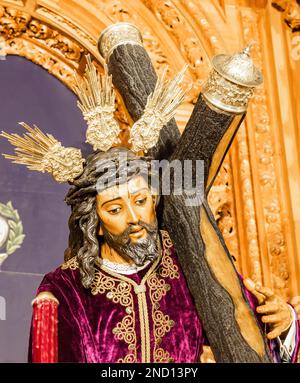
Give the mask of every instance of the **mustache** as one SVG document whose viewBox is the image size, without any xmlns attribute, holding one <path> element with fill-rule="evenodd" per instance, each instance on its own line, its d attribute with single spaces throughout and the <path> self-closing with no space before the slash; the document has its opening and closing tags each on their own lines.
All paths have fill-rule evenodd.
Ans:
<svg viewBox="0 0 300 383">
<path fill-rule="evenodd" d="M 153 261 L 158 255 L 158 249 L 157 245 L 158 231 L 157 219 L 152 223 L 147 223 L 139 220 L 137 224 L 130 224 L 122 233 L 118 235 L 114 235 L 107 231 L 104 226 L 102 227 L 105 241 L 120 254 L 127 257 L 135 262 L 136 265 L 141 266 L 148 260 Z M 135 242 L 131 239 L 129 234 L 143 228 L 147 231 L 147 235 L 145 239 Z"/>
<path fill-rule="evenodd" d="M 145 229 L 148 233 L 148 234 L 152 234 L 156 232 L 157 232 L 157 223 L 155 222 L 154 224 L 150 224 L 143 221 L 139 220 L 137 224 L 129 224 L 129 225 L 123 232 L 120 236 L 129 238 L 129 234 L 130 234 L 139 230 Z"/>
</svg>

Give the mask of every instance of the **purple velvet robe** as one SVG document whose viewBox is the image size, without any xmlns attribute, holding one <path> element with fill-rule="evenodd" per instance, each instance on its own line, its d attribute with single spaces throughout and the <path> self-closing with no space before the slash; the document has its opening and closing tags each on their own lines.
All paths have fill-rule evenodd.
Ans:
<svg viewBox="0 0 300 383">
<path fill-rule="evenodd" d="M 205 340 L 201 324 L 194 303 L 167 232 L 161 230 L 162 244 L 162 257 L 137 273 L 125 276 L 113 273 L 104 268 L 97 267 L 94 281 L 91 289 L 85 289 L 81 284 L 77 258 L 73 258 L 54 271 L 45 276 L 37 292 L 48 291 L 52 292 L 59 301 L 58 314 L 58 362 L 86 362 L 90 363 L 123 362 L 199 362 Z M 270 346 L 275 360 L 279 360 L 275 342 L 271 342 Z M 256 303 L 253 296 L 248 292 L 248 297 L 251 307 L 255 310 Z M 31 344 L 29 350 L 29 362 L 31 359 Z"/>
</svg>

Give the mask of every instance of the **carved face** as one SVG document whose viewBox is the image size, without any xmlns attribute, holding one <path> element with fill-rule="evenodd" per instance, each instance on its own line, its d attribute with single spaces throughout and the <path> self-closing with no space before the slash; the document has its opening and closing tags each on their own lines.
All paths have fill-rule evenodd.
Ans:
<svg viewBox="0 0 300 383">
<path fill-rule="evenodd" d="M 146 181 L 140 175 L 133 178 L 126 183 L 108 188 L 97 195 L 96 202 L 97 212 L 101 221 L 101 225 L 100 234 L 104 234 L 104 240 L 121 255 L 134 261 L 137 265 L 141 266 L 148 260 L 153 260 L 158 256 L 157 245 L 157 225 L 155 208 L 156 202 L 156 196 L 151 194 L 150 190 Z"/>
</svg>

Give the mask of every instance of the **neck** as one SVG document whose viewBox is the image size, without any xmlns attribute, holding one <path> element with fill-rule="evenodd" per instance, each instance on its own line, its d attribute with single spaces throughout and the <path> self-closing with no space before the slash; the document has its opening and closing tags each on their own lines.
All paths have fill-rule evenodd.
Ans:
<svg viewBox="0 0 300 383">
<path fill-rule="evenodd" d="M 101 258 L 109 261 L 115 263 L 127 265 L 132 265 L 135 263 L 131 260 L 127 260 L 122 257 L 117 251 L 112 248 L 105 242 L 105 243 L 101 245 Z"/>
</svg>

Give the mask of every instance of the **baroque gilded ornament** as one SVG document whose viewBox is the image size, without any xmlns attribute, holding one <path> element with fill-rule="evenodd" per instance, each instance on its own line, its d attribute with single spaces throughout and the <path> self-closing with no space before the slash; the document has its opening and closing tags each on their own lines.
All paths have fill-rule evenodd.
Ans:
<svg viewBox="0 0 300 383">
<path fill-rule="evenodd" d="M 173 1 L 157 0 L 141 0 L 157 17 L 175 40 L 180 52 L 189 64 L 195 82 L 194 93 L 195 97 L 199 91 L 203 81 L 207 77 L 209 65 L 209 60 L 201 45 L 193 27 L 189 23 L 181 10 L 182 5 L 178 4 L 175 5 Z M 198 4 L 199 2 L 190 1 L 188 2 L 184 2 L 183 7 L 191 8 L 190 12 L 197 20 L 199 16 L 201 21 L 204 19 Z M 209 35 L 215 37 L 210 29 Z"/>
<path fill-rule="evenodd" d="M 282 12 L 283 17 L 284 21 L 289 28 L 290 28 L 293 33 L 298 32 L 300 31 L 300 1 L 298 0 L 273 0 L 272 2 L 272 6 L 280 12 Z"/>
<path fill-rule="evenodd" d="M 15 9 L 11 7 L 6 7 L 0 6 L 0 35 L 9 44 L 13 44 L 13 39 L 18 38 L 25 37 L 29 40 L 38 40 L 40 44 L 56 52 L 64 57 L 71 62 L 79 63 L 83 49 L 79 45 L 57 31 L 50 28 L 49 26 L 34 18 L 29 14 L 23 11 Z"/>
<path fill-rule="evenodd" d="M 269 274 L 270 281 L 275 291 L 286 297 L 288 296 L 287 283 L 289 277 L 287 248 L 287 244 L 285 238 L 285 226 L 282 217 L 282 199 L 279 192 L 281 187 L 279 181 L 281 177 L 279 168 L 276 164 L 277 158 L 272 151 L 275 146 L 275 141 L 278 139 L 277 134 L 272 128 L 271 117 L 271 111 L 268 106 L 267 96 L 268 90 L 267 85 L 265 82 L 258 90 L 257 94 L 253 99 L 250 112 L 256 122 L 256 127 L 255 131 L 249 130 L 247 140 L 252 142 L 255 146 L 257 159 L 257 170 L 258 186 L 260 189 L 260 200 L 262 204 L 262 209 L 261 213 L 267 247 L 267 249 L 259 249 L 258 237 L 262 232 L 256 232 L 258 224 L 254 219 L 254 205 L 251 213 L 252 217 L 249 221 L 249 229 L 247 233 L 251 239 L 249 242 L 251 245 L 249 254 L 252 261 L 253 269 L 253 275 L 258 277 L 257 280 L 261 280 L 263 274 Z M 242 10 L 242 22 L 244 37 L 246 42 L 255 41 L 252 47 L 252 52 L 254 59 L 259 66 L 263 66 L 261 39 L 259 31 L 259 17 L 256 13 L 250 14 Z M 253 205 L 253 201 L 250 195 L 251 180 L 249 175 L 250 173 L 250 163 L 244 173 L 246 178 L 247 174 L 247 197 L 245 207 Z M 268 266 L 270 270 L 266 273 L 265 264 L 259 260 L 261 258 L 270 260 Z M 246 133 L 239 131 L 238 136 Z M 241 149 L 245 150 L 246 141 Z"/>
<path fill-rule="evenodd" d="M 80 63 L 82 54 L 84 50 L 81 45 L 68 36 L 57 30 L 56 25 L 54 28 L 51 21 L 45 23 L 39 20 L 28 11 L 24 9 L 16 9 L 11 6 L 4 6 L 0 5 L 0 44 L 1 48 L 0 55 L 0 60 L 5 58 L 6 55 L 17 55 L 22 56 L 41 66 L 64 83 L 71 88 L 74 86 L 74 69 L 78 67 Z"/>
</svg>

